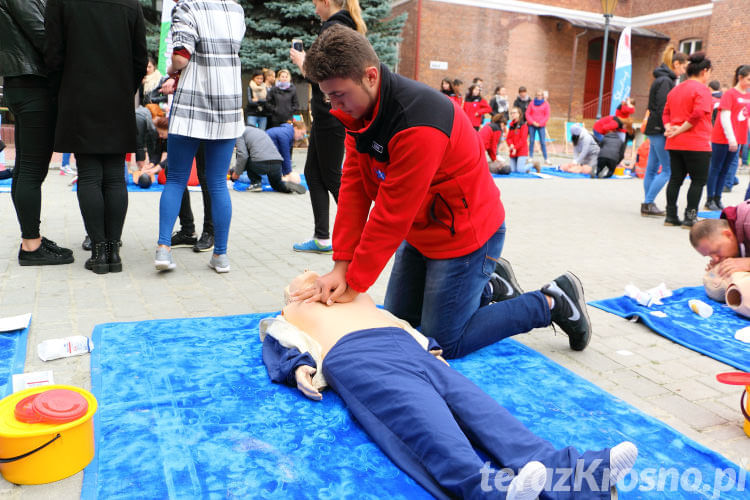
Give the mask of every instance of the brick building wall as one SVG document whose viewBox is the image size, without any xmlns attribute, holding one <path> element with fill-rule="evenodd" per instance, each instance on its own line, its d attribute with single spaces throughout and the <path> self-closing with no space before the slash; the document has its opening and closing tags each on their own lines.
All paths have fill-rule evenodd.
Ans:
<svg viewBox="0 0 750 500">
<path fill-rule="evenodd" d="M 743 64 L 750 64 L 750 41 L 747 35 L 747 20 L 749 3 L 745 0 L 723 0 L 714 2 L 713 14 L 710 19 L 710 28 L 705 47 L 708 56 L 712 60 L 713 69 L 711 78 L 718 80 L 723 84 L 731 86 L 733 82 L 734 72 L 737 66 Z"/>
<path fill-rule="evenodd" d="M 618 5 L 618 10 L 616 15 L 624 15 L 630 17 L 634 17 L 690 7 L 707 4 L 713 0 L 619 0 Z M 619 14 L 619 7 L 629 5 L 629 10 L 624 14 Z"/>
</svg>

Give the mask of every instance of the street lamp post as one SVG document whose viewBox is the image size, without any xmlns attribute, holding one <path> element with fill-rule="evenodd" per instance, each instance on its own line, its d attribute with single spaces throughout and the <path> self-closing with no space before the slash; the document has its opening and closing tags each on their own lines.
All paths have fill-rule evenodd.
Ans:
<svg viewBox="0 0 750 500">
<path fill-rule="evenodd" d="M 601 118 L 601 114 L 604 82 L 607 58 L 608 40 L 609 25 L 610 19 L 613 15 L 615 8 L 617 4 L 617 0 L 601 0 L 602 8 L 605 21 L 604 36 L 601 63 L 600 83 L 597 107 L 596 119 Z"/>
</svg>

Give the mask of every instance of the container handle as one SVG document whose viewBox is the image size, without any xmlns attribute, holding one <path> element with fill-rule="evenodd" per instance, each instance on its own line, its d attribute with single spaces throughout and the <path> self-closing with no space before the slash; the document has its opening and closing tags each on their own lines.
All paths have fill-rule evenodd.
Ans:
<svg viewBox="0 0 750 500">
<path fill-rule="evenodd" d="M 747 388 L 743 393 L 741 397 L 741 410 L 745 418 L 749 423 L 750 421 L 750 416 L 747 411 L 745 407 L 745 398 L 747 394 Z"/>
<path fill-rule="evenodd" d="M 8 463 L 20 460 L 41 450 L 49 445 L 62 436 L 58 433 L 56 436 L 49 441 L 33 450 L 18 456 L 10 458 L 0 458 L 0 463 Z"/>
</svg>

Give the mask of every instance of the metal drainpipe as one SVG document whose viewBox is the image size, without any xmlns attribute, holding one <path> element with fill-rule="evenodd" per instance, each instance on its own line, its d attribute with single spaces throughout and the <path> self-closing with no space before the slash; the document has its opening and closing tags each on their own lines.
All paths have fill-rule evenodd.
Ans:
<svg viewBox="0 0 750 500">
<path fill-rule="evenodd" d="M 415 61 L 414 80 L 418 80 L 419 70 L 419 52 L 421 32 L 421 22 L 422 0 L 418 0 L 417 3 L 416 36 Z"/>
<path fill-rule="evenodd" d="M 577 54 L 579 38 L 587 33 L 588 29 L 584 29 L 584 31 L 576 35 L 574 41 L 573 55 L 572 62 L 570 78 L 569 93 L 569 100 L 567 117 L 567 121 L 570 122 L 571 120 L 571 114 L 572 98 L 574 85 L 575 65 L 576 67 Z"/>
</svg>

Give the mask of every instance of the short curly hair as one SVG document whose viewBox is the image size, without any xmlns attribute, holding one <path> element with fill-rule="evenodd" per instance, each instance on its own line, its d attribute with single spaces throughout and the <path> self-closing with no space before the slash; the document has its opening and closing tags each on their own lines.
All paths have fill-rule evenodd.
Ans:
<svg viewBox="0 0 750 500">
<path fill-rule="evenodd" d="M 379 67 L 380 61 L 373 48 L 365 36 L 345 26 L 336 24 L 323 31 L 305 54 L 304 70 L 305 76 L 310 80 L 316 83 L 335 78 L 351 79 L 357 81 L 361 79 L 368 67 Z"/>
</svg>

